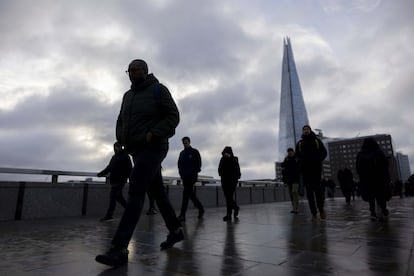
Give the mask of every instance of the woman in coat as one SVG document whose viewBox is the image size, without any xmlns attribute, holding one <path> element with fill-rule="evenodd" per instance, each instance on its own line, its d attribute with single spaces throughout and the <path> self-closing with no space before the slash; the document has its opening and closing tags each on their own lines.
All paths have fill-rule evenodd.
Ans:
<svg viewBox="0 0 414 276">
<path fill-rule="evenodd" d="M 234 218 L 238 218 L 239 207 L 233 198 L 239 180 L 241 176 L 240 167 L 239 168 L 238 158 L 234 155 L 231 147 L 226 146 L 222 152 L 222 157 L 221 157 L 218 169 L 218 173 L 221 178 L 221 183 L 224 194 L 226 200 L 227 214 L 223 217 L 223 221 L 231 220 L 232 212 L 234 209 Z"/>
<path fill-rule="evenodd" d="M 361 149 L 357 156 L 356 167 L 360 180 L 360 190 L 363 200 L 369 202 L 372 222 L 378 219 L 376 211 L 376 204 L 381 208 L 383 219 L 387 219 L 389 213 L 387 209 L 386 202 L 391 198 L 390 177 L 387 158 L 382 151 L 374 138 L 366 138 L 363 142 Z"/>
</svg>

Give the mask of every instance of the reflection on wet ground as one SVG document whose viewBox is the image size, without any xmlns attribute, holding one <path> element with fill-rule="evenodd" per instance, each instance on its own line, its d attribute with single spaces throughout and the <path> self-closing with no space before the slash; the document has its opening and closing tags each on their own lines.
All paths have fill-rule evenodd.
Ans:
<svg viewBox="0 0 414 276">
<path fill-rule="evenodd" d="M 327 199 L 326 204 L 328 219 L 324 221 L 311 222 L 306 200 L 301 203 L 299 216 L 290 214 L 290 202 L 241 206 L 240 220 L 224 223 L 221 218 L 225 212 L 225 208 L 211 208 L 206 210 L 205 218 L 201 220 L 197 219 L 197 210 L 189 210 L 185 224 L 186 240 L 165 251 L 159 251 L 159 244 L 165 239 L 166 229 L 160 215 L 150 216 L 143 215 L 129 247 L 130 252 L 128 265 L 115 269 L 111 269 L 94 261 L 95 255 L 106 251 L 119 220 L 103 223 L 96 218 L 62 218 L 42 220 L 0 222 L 0 275 L 73 275 L 77 276 L 92 275 L 282 275 L 414 275 L 413 243 L 414 239 L 414 198 L 393 198 L 389 203 L 390 217 L 387 223 L 373 222 L 369 220 L 368 204 L 358 199 L 348 207 L 343 199 L 337 197 L 334 201 Z"/>
</svg>

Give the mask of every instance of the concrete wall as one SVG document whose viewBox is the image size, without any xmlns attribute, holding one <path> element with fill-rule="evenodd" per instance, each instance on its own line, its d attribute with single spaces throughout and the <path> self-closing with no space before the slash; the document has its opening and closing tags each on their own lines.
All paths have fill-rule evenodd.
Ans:
<svg viewBox="0 0 414 276">
<path fill-rule="evenodd" d="M 110 186 L 102 184 L 82 183 L 60 183 L 56 184 L 46 183 L 22 182 L 0 182 L 0 221 L 9 220 L 31 219 L 72 216 L 93 216 L 98 217 L 104 215 L 109 203 L 109 198 Z M 241 205 L 285 201 L 290 199 L 287 190 L 283 187 L 238 187 L 236 191 L 236 201 Z M 215 186 L 196 186 L 195 191 L 199 199 L 206 208 L 213 207 L 225 206 L 225 199 L 221 187 Z M 182 198 L 182 186 L 167 186 L 166 189 L 172 204 L 176 211 L 180 210 Z M 122 213 L 123 208 L 118 205 L 115 212 L 118 214 Z M 127 199 L 128 191 L 128 186 L 125 186 L 124 195 Z M 342 196 L 341 191 L 337 191 L 335 196 Z M 148 199 L 146 199 L 145 208 L 148 209 Z M 189 208 L 193 208 L 193 204 L 190 201 Z"/>
</svg>

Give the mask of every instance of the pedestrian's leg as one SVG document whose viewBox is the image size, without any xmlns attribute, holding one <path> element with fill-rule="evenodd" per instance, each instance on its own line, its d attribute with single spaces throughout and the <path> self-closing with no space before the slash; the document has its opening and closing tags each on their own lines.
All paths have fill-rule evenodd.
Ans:
<svg viewBox="0 0 414 276">
<path fill-rule="evenodd" d="M 292 199 L 293 209 L 296 215 L 298 213 L 299 201 L 299 194 L 298 192 L 299 188 L 299 184 L 297 183 L 293 183 L 292 186 Z"/>
<path fill-rule="evenodd" d="M 181 209 L 179 217 L 180 220 L 183 221 L 185 220 L 185 216 L 187 208 L 188 208 L 188 204 L 192 190 L 192 186 L 188 184 L 184 179 L 183 182 L 183 190 L 182 197 L 183 195 Z"/>
<path fill-rule="evenodd" d="M 157 204 L 159 210 L 163 218 L 167 228 L 171 232 L 173 232 L 182 226 L 180 222 L 176 216 L 175 212 L 165 191 L 164 185 L 163 184 L 161 172 L 161 168 L 160 167 L 150 188 L 151 193 L 154 197 Z"/>
<path fill-rule="evenodd" d="M 350 204 L 351 199 L 351 195 L 349 191 L 345 191 L 345 196 L 347 205 L 348 204 Z"/>
<path fill-rule="evenodd" d="M 293 196 L 293 184 L 291 183 L 287 183 L 289 195 L 291 202 L 292 206 L 292 210 L 291 213 L 294 213 L 295 210 Z"/>
<path fill-rule="evenodd" d="M 231 184 L 226 183 L 228 184 L 222 185 L 222 187 L 226 202 L 226 208 L 227 210 L 225 218 L 224 216 L 223 219 L 224 221 L 232 219 L 231 218 L 233 206 L 232 195 L 232 188 L 227 186 Z"/>
<path fill-rule="evenodd" d="M 306 185 L 306 193 L 310 210 L 312 215 L 312 219 L 314 220 L 316 219 L 317 211 L 315 200 L 315 197 L 314 190 L 310 185 Z"/>
<path fill-rule="evenodd" d="M 166 149 L 155 150 L 151 148 L 147 148 L 144 150 L 133 155 L 134 166 L 130 178 L 129 199 L 118 227 L 112 242 L 115 247 L 127 247 L 131 238 L 142 211 L 144 205 L 146 193 L 153 181 L 156 175 L 160 170 L 162 160 L 164 159 L 168 150 L 168 146 Z"/>
<path fill-rule="evenodd" d="M 117 187 L 116 200 L 122 207 L 126 208 L 127 203 L 124 197 L 123 196 L 123 186 L 119 186 L 121 187 Z"/>
<path fill-rule="evenodd" d="M 318 209 L 319 210 L 321 219 L 325 219 L 326 218 L 326 214 L 324 208 L 324 203 L 325 199 L 324 192 L 324 188 L 320 186 L 319 181 L 318 181 L 315 183 L 316 187 L 314 188 L 316 200 L 316 204 Z"/>
<path fill-rule="evenodd" d="M 153 215 L 157 214 L 157 212 L 155 206 L 155 201 L 154 197 L 150 192 L 148 188 L 147 193 L 147 194 L 149 201 L 149 207 L 147 212 L 145 213 L 148 215 Z"/>
<path fill-rule="evenodd" d="M 113 247 L 125 248 L 127 247 L 131 238 L 137 223 L 140 217 L 145 200 L 145 197 L 147 186 L 145 182 L 149 180 L 140 179 L 144 182 L 136 182 L 140 178 L 136 178 L 130 183 L 129 194 L 129 199 L 119 224 L 118 228 L 112 241 Z M 136 176 L 141 169 L 135 169 L 137 167 L 135 166 L 133 172 Z"/>
<path fill-rule="evenodd" d="M 153 198 L 154 197 L 148 194 L 149 204 L 149 209 L 155 209 L 155 199 Z"/>
<path fill-rule="evenodd" d="M 388 211 L 386 205 L 386 200 L 382 198 L 377 198 L 376 200 L 377 204 L 380 208 L 382 213 L 381 219 L 384 220 L 386 220 L 388 217 L 389 212 Z"/>
<path fill-rule="evenodd" d="M 198 199 L 194 190 L 194 186 L 197 179 L 195 179 L 192 183 L 191 187 L 190 194 L 189 196 L 192 201 L 194 205 L 198 210 L 198 218 L 202 218 L 205 212 L 204 208 L 202 204 L 199 199 Z"/>
<path fill-rule="evenodd" d="M 197 197 L 194 191 L 194 185 L 192 185 L 190 195 L 189 195 L 194 205 L 198 210 L 202 210 L 204 209 L 201 203 Z"/>
<path fill-rule="evenodd" d="M 239 211 L 240 209 L 235 199 L 235 195 L 237 186 L 238 183 L 234 183 L 232 187 L 231 194 L 232 208 L 234 211 L 233 216 L 236 218 L 238 218 Z"/>
<path fill-rule="evenodd" d="M 115 186 L 113 186 L 111 187 L 110 196 L 110 200 L 108 208 L 105 217 L 101 220 L 104 220 L 106 218 L 112 218 L 114 211 L 116 207 L 116 204 L 117 190 Z"/>
<path fill-rule="evenodd" d="M 166 240 L 160 244 L 161 249 L 165 249 L 170 248 L 176 243 L 184 239 L 184 234 L 181 223 L 177 217 L 173 208 L 165 191 L 162 179 L 161 171 L 161 167 L 159 167 L 159 170 L 152 184 L 151 189 L 153 195 L 156 201 L 160 212 L 163 218 L 169 233 Z"/>
</svg>

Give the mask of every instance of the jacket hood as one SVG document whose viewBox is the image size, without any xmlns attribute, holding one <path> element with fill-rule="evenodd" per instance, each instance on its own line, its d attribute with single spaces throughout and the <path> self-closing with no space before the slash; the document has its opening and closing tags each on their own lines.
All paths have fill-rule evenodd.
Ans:
<svg viewBox="0 0 414 276">
<path fill-rule="evenodd" d="M 227 146 L 223 149 L 222 154 L 223 154 L 227 153 L 231 155 L 232 156 L 234 156 L 232 149 L 230 146 Z"/>
</svg>

